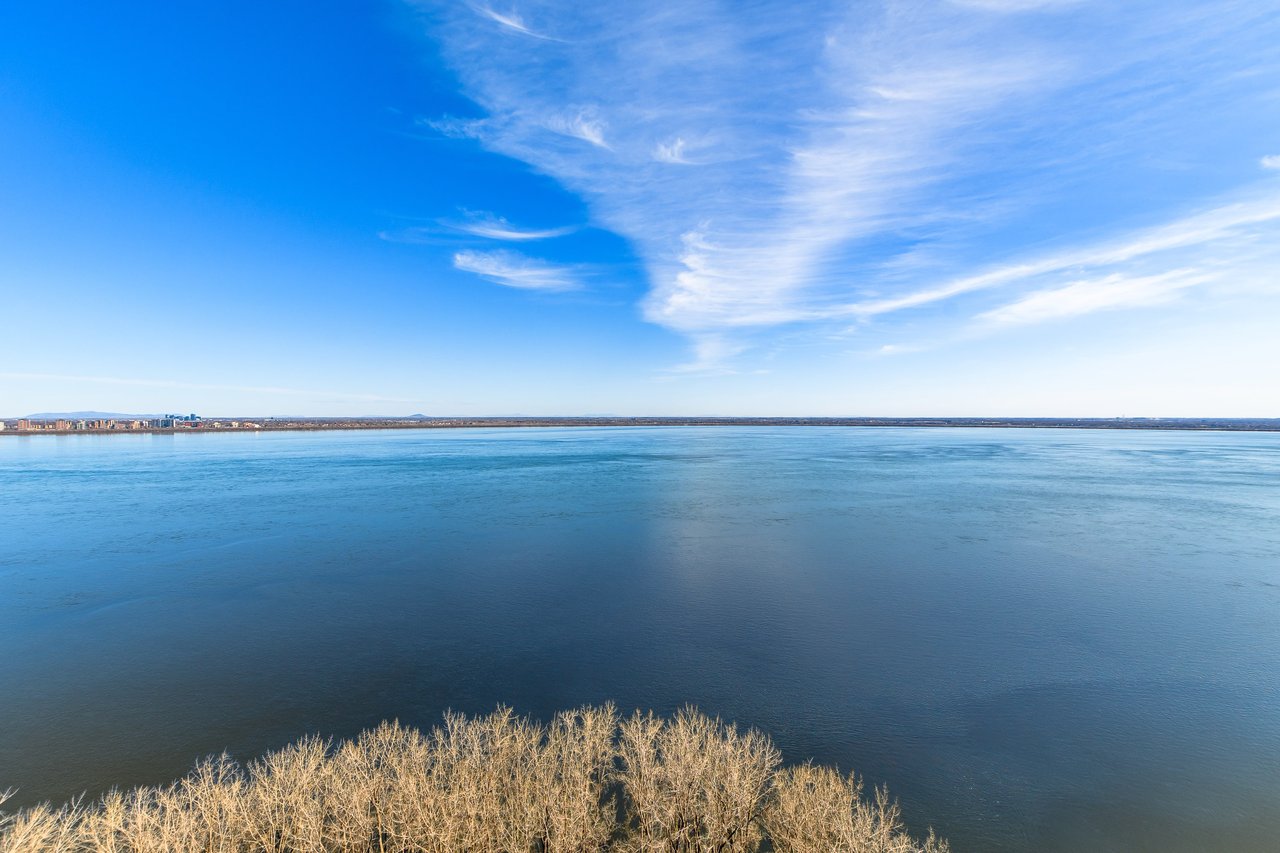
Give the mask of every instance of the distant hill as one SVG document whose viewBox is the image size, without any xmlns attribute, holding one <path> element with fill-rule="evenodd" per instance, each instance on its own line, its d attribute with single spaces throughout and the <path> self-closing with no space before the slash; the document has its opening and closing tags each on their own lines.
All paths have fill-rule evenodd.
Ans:
<svg viewBox="0 0 1280 853">
<path fill-rule="evenodd" d="M 148 414 L 136 414 L 90 411 L 76 411 L 72 412 L 53 412 L 35 413 L 23 416 L 28 419 L 39 420 L 51 420 L 64 419 L 68 420 L 91 419 L 148 419 L 158 417 L 160 415 Z"/>
</svg>

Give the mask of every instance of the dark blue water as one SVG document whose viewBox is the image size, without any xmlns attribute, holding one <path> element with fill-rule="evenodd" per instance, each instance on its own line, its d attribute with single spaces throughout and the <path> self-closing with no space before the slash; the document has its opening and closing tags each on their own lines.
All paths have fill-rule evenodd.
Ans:
<svg viewBox="0 0 1280 853">
<path fill-rule="evenodd" d="M 20 786 L 19 803 L 176 777 L 198 756 L 226 748 L 245 758 L 311 731 L 347 736 L 386 717 L 431 726 L 445 707 L 481 713 L 503 702 L 540 717 L 585 702 L 671 711 L 685 702 L 770 732 L 789 759 L 836 763 L 892 787 L 914 828 L 933 824 L 961 850 L 1276 850 L 1280 836 L 1280 434 L 798 428 L 654 428 L 418 431 L 0 438 L 0 787 Z"/>
</svg>

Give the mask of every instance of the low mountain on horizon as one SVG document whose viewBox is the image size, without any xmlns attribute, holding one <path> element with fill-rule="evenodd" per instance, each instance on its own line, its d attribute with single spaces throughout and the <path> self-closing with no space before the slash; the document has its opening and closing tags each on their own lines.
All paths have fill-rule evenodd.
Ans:
<svg viewBox="0 0 1280 853">
<path fill-rule="evenodd" d="M 95 420 L 102 419 L 150 419 L 160 417 L 162 415 L 148 414 L 137 414 L 91 411 L 76 411 L 74 412 L 49 412 L 28 414 L 20 417 L 35 420 L 52 420 L 63 419 L 70 420 L 91 419 Z"/>
</svg>

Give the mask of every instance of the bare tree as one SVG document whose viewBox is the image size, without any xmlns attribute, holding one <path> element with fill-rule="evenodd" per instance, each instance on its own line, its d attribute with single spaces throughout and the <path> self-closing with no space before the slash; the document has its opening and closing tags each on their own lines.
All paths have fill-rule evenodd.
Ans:
<svg viewBox="0 0 1280 853">
<path fill-rule="evenodd" d="M 760 843 L 759 819 L 771 774 L 780 762 L 780 756 L 767 737 L 753 729 L 744 733 L 687 707 L 668 722 L 651 714 L 636 714 L 622 723 L 619 749 L 622 765 L 620 773 L 628 806 L 627 825 L 633 834 L 631 847 L 638 851 L 669 851 L 673 853 L 736 853 L 756 850 Z"/>
<path fill-rule="evenodd" d="M 773 791 L 764 814 L 764 825 L 776 853 L 810 853 L 821 850 L 833 853 L 944 853 L 949 847 L 930 833 L 922 846 L 912 839 L 902 823 L 900 810 L 884 788 L 877 789 L 871 801 L 863 797 L 863 783 L 855 775 L 843 776 L 832 768 L 808 764 L 779 771 L 773 779 Z"/>
</svg>

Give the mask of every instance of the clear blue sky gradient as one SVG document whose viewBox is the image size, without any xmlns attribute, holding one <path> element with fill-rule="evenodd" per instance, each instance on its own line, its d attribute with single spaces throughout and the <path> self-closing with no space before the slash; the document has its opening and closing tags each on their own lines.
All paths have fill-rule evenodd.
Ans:
<svg viewBox="0 0 1280 853">
<path fill-rule="evenodd" d="M 6 3 L 0 27 L 0 417 L 56 410 L 195 411 L 205 414 L 538 414 L 1280 416 L 1280 2 L 966 0 L 962 2 L 627 4 L 517 3 Z"/>
</svg>

